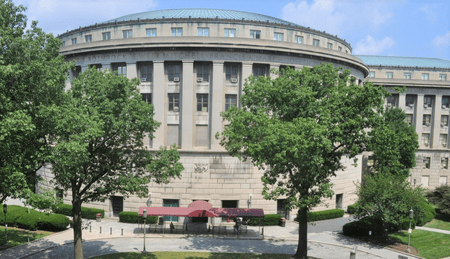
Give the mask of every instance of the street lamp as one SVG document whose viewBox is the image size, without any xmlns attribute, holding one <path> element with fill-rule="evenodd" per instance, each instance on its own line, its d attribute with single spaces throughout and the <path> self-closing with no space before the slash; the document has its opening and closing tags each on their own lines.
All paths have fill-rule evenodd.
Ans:
<svg viewBox="0 0 450 259">
<path fill-rule="evenodd" d="M 7 230 L 7 205 L 5 202 L 3 205 L 3 210 L 5 217 L 5 232 L 6 246 L 8 246 Z"/>
<path fill-rule="evenodd" d="M 152 198 L 151 200 L 152 192 L 149 192 L 148 196 L 147 205 L 149 207 L 151 207 L 152 203 Z"/>
<path fill-rule="evenodd" d="M 144 228 L 144 245 L 143 252 L 141 252 L 145 254 L 147 253 L 145 243 L 145 238 L 146 226 L 145 226 L 147 215 L 147 210 L 145 209 L 143 210 Z"/>
<path fill-rule="evenodd" d="M 250 193 L 249 196 L 248 204 L 248 208 L 251 208 L 252 200 L 252 193 Z"/>
<path fill-rule="evenodd" d="M 408 232 L 409 233 L 408 244 L 407 252 L 410 252 L 410 239 L 412 231 L 411 227 L 411 223 L 414 216 L 414 212 L 412 208 L 411 209 L 409 213 L 410 220 L 410 224 Z"/>
</svg>

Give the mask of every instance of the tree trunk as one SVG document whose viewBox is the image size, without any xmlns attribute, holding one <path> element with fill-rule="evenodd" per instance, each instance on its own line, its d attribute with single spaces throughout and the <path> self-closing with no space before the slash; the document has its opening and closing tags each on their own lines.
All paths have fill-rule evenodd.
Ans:
<svg viewBox="0 0 450 259">
<path fill-rule="evenodd" d="M 295 255 L 294 254 L 294 258 L 303 259 L 307 259 L 307 209 L 305 206 L 304 208 L 300 208 L 299 213 L 299 237 L 297 251 Z"/>
<path fill-rule="evenodd" d="M 81 227 L 82 223 L 81 212 L 81 201 L 77 198 L 74 197 L 72 202 L 73 206 L 73 221 L 74 243 L 74 258 L 77 259 L 82 259 L 84 258 L 83 254 L 82 235 L 82 231 Z"/>
</svg>

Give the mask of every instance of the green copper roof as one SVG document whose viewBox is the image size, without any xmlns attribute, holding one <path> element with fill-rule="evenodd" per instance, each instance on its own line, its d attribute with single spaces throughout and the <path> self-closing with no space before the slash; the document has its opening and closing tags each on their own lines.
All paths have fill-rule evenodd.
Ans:
<svg viewBox="0 0 450 259">
<path fill-rule="evenodd" d="M 443 68 L 450 69 L 450 60 L 447 60 L 435 58 L 411 57 L 386 56 L 360 55 L 354 55 L 363 61 L 365 65 L 370 66 L 389 66 L 412 67 L 435 68 Z"/>
<path fill-rule="evenodd" d="M 106 23 L 117 21 L 124 21 L 141 19 L 163 19 L 163 16 L 165 19 L 178 18 L 190 18 L 217 19 L 224 19 L 241 20 L 243 19 L 251 21 L 258 21 L 263 22 L 278 23 L 288 25 L 297 25 L 284 20 L 269 16 L 265 15 L 241 11 L 226 10 L 220 9 L 194 8 L 187 8 L 183 9 L 172 9 L 151 11 L 132 14 L 120 17 L 103 22 Z"/>
</svg>

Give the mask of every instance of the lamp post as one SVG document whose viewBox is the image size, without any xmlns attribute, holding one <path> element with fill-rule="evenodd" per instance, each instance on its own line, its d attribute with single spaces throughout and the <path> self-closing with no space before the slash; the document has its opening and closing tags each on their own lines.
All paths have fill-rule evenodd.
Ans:
<svg viewBox="0 0 450 259">
<path fill-rule="evenodd" d="M 5 217 L 5 232 L 6 246 L 8 246 L 7 230 L 7 205 L 5 202 L 3 205 L 3 210 Z"/>
<path fill-rule="evenodd" d="M 147 253 L 145 243 L 145 238 L 146 226 L 145 226 L 147 215 L 147 210 L 145 209 L 143 210 L 144 228 L 144 243 L 143 252 L 141 253 L 145 254 Z"/>
<path fill-rule="evenodd" d="M 411 223 L 414 216 L 414 210 L 413 212 L 412 207 L 409 213 L 410 220 L 410 224 L 408 232 L 409 234 L 408 243 L 407 252 L 410 252 L 410 239 L 412 231 L 411 227 Z"/>
<path fill-rule="evenodd" d="M 252 200 L 252 193 L 249 194 L 248 206 L 249 210 L 251 208 Z"/>
</svg>

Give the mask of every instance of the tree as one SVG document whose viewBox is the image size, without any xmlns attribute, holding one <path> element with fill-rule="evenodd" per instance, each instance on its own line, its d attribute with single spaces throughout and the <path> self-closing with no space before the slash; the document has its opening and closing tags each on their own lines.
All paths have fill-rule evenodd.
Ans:
<svg viewBox="0 0 450 259">
<path fill-rule="evenodd" d="M 329 176 L 334 176 L 336 171 L 345 169 L 340 159 L 345 155 L 353 157 L 366 149 L 369 143 L 366 129 L 371 128 L 378 119 L 386 91 L 383 87 L 374 87 L 371 83 L 366 83 L 362 86 L 356 84 L 355 79 L 350 77 L 350 71 L 335 68 L 330 64 L 323 64 L 312 69 L 305 67 L 299 71 L 288 68 L 277 78 L 273 79 L 269 76 L 256 78 L 252 76 L 246 81 L 241 100 L 242 108 L 232 107 L 222 114 L 224 120 L 229 122 L 220 136 L 221 143 L 230 154 L 244 161 L 248 159 L 259 169 L 264 170 L 263 183 L 263 194 L 265 199 L 275 199 L 281 195 L 286 195 L 289 209 L 299 208 L 299 240 L 296 258 L 307 258 L 307 211 L 321 202 L 322 198 L 332 197 L 332 186 Z"/>
<path fill-rule="evenodd" d="M 115 193 L 120 193 L 125 196 L 136 194 L 142 197 L 148 194 L 148 184 L 151 178 L 158 183 L 167 182 L 169 178 L 179 177 L 183 167 L 178 161 L 179 155 L 175 146 L 170 149 L 164 148 L 154 154 L 143 146 L 143 138 L 147 132 L 152 139 L 152 134 L 160 124 L 153 119 L 153 106 L 143 101 L 137 88 L 139 79 L 130 80 L 115 73 L 98 71 L 94 68 L 90 68 L 72 81 L 72 88 L 68 91 L 66 103 L 60 107 L 53 107 L 47 112 L 58 118 L 55 133 L 55 143 L 52 164 L 56 184 L 71 192 L 72 197 L 74 228 L 74 250 L 75 258 L 83 258 L 81 222 L 81 206 L 83 202 L 103 201 Z"/>
<path fill-rule="evenodd" d="M 43 109 L 47 106 L 57 104 L 62 101 L 67 73 L 70 64 L 64 62 L 64 57 L 59 55 L 59 49 L 62 42 L 51 34 L 47 34 L 37 27 L 37 22 L 33 21 L 30 30 L 25 31 L 27 19 L 23 12 L 27 9 L 21 5 L 16 6 L 9 0 L 2 0 L 0 4 L 0 122 L 0 190 L 0 204 L 8 197 L 17 198 L 23 190 L 29 187 L 33 189 L 37 179 L 35 174 L 46 162 L 51 149 L 48 144 L 46 136 L 54 130 L 50 127 L 53 118 L 44 116 Z"/>
<path fill-rule="evenodd" d="M 450 186 L 446 185 L 442 185 L 438 187 L 437 187 L 432 191 L 428 192 L 426 196 L 429 200 L 439 208 L 441 213 L 448 215 L 450 215 Z"/>
</svg>

